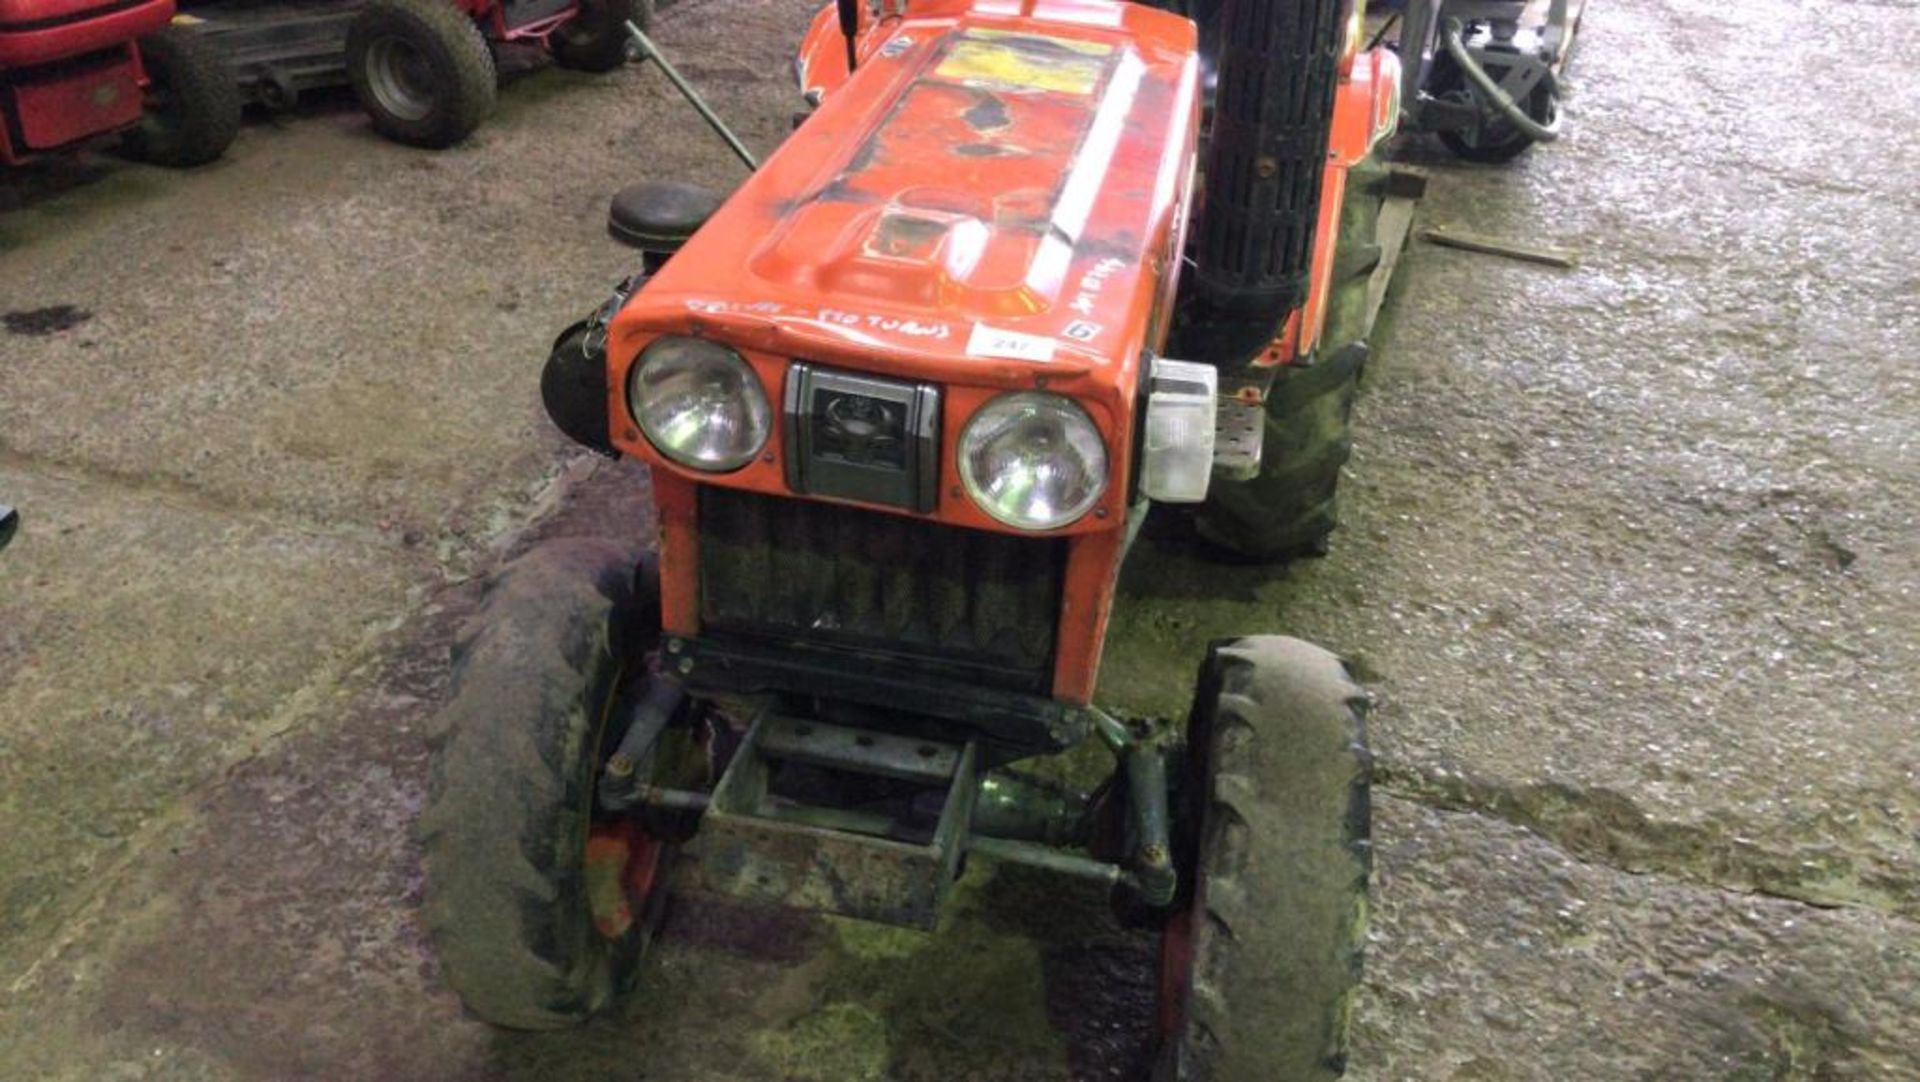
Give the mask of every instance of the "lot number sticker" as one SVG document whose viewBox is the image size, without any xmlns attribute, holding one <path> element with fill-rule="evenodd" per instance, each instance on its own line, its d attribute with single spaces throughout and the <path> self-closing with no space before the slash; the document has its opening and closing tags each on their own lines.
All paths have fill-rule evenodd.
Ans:
<svg viewBox="0 0 1920 1082">
<path fill-rule="evenodd" d="M 1052 360 L 1056 339 L 1011 330 L 999 329 L 976 323 L 972 328 L 966 348 L 967 355 L 1045 362 Z"/>
</svg>

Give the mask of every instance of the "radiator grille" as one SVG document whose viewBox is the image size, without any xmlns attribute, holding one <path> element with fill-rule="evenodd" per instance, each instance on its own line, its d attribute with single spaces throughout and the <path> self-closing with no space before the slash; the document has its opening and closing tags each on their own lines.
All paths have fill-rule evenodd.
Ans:
<svg viewBox="0 0 1920 1082">
<path fill-rule="evenodd" d="M 711 631 L 802 640 L 811 645 L 838 647 L 1009 689 L 1045 693 L 1050 681 L 1065 551 L 1060 539 L 1028 538 L 960 528 L 862 509 L 707 486 L 699 497 L 702 624 Z"/>
</svg>

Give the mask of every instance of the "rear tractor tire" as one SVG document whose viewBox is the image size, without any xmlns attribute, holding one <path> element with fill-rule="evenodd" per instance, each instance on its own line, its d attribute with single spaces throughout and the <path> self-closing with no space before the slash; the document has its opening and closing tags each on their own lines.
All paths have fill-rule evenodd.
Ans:
<svg viewBox="0 0 1920 1082">
<path fill-rule="evenodd" d="M 1188 765 L 1177 846 L 1188 893 L 1162 932 L 1160 1048 L 1154 1082 L 1326 1082 L 1345 1073 L 1351 1005 L 1359 984 L 1367 918 L 1370 867 L 1370 757 L 1365 745 L 1364 716 L 1369 699 L 1337 657 L 1304 641 L 1261 635 L 1214 645 L 1203 667 L 1189 724 Z"/>
<path fill-rule="evenodd" d="M 1366 358 L 1367 302 L 1371 277 L 1381 258 L 1377 227 L 1388 178 L 1385 166 L 1370 158 L 1355 166 L 1348 177 L 1324 326 L 1311 362 L 1281 368 L 1267 398 L 1260 474 L 1245 481 L 1215 481 L 1194 522 L 1203 539 L 1237 556 L 1255 560 L 1278 560 L 1325 554 L 1330 536 L 1338 524 L 1337 489 L 1341 471 L 1351 454 L 1350 414 Z"/>
<path fill-rule="evenodd" d="M 623 683 L 632 682 L 658 635 L 658 601 L 646 575 L 635 576 L 633 555 L 600 540 L 550 542 L 509 564 L 455 644 L 450 698 L 440 718 L 427 807 L 419 822 L 427 873 L 425 919 L 448 982 L 474 1014 L 493 1024 L 516 1029 L 553 1029 L 581 1022 L 625 990 L 661 914 L 671 847 L 630 820 L 611 824 L 595 813 L 595 787 L 602 762 L 618 741 L 610 727 Z"/>
<path fill-rule="evenodd" d="M 490 48 L 478 25 L 449 0 L 370 0 L 349 25 L 345 55 L 347 72 L 356 96 L 377 131 L 396 142 L 427 148 L 444 148 L 465 139 L 493 110 L 497 94 L 497 74 Z"/>
<path fill-rule="evenodd" d="M 554 31 L 548 40 L 555 62 L 562 67 L 593 73 L 606 73 L 621 67 L 627 60 L 629 40 L 624 24 L 630 21 L 644 31 L 649 30 L 652 16 L 652 0 L 581 0 L 575 17 Z"/>
</svg>

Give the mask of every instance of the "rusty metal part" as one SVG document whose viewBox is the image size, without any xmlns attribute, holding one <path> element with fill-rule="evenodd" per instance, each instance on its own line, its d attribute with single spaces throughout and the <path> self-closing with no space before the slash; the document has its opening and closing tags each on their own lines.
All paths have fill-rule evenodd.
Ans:
<svg viewBox="0 0 1920 1082">
<path fill-rule="evenodd" d="M 1258 475 L 1262 456 L 1265 409 L 1263 402 L 1222 396 L 1217 405 L 1214 462 L 1214 476 L 1230 480 L 1246 480 Z"/>
<path fill-rule="evenodd" d="M 1137 741 L 1127 750 L 1124 761 L 1139 844 L 1135 854 L 1135 873 L 1142 902 L 1157 908 L 1170 904 L 1177 892 L 1178 876 L 1171 859 L 1171 832 L 1165 750 L 1157 740 Z"/>
<path fill-rule="evenodd" d="M 1042 844 L 981 836 L 967 839 L 967 850 L 996 860 L 1026 865 L 1115 885 L 1130 882 L 1133 877 L 1120 866 Z"/>
<path fill-rule="evenodd" d="M 667 676 L 657 674 L 650 678 L 644 692 L 635 698 L 616 751 L 608 757 L 597 786 L 597 795 L 600 805 L 610 811 L 626 810 L 639 801 L 636 765 L 647 760 L 660 736 L 677 713 L 685 699 L 684 691 L 678 682 Z"/>
<path fill-rule="evenodd" d="M 1093 712 L 1119 763 L 1114 781 L 1127 786 L 1134 844 L 1127 864 L 1098 859 L 1084 852 L 1092 831 L 1091 800 L 1086 794 L 1011 770 L 980 771 L 976 743 L 955 743 L 777 714 L 768 705 L 754 716 L 741 746 L 712 795 L 650 786 L 640 798 L 654 807 L 704 811 L 701 834 L 689 848 L 694 861 L 683 879 L 688 892 L 719 894 L 913 927 L 933 928 L 963 851 L 1122 886 L 1153 908 L 1169 904 L 1178 886 L 1171 855 L 1166 766 L 1167 732 L 1145 721 L 1126 722 Z M 921 795 L 941 797 L 934 827 L 932 806 L 910 798 L 905 813 L 887 814 L 888 801 L 847 806 L 803 800 L 781 773 L 789 765 L 909 787 Z"/>
<path fill-rule="evenodd" d="M 766 723 L 759 742 L 762 753 L 777 758 L 909 781 L 944 783 L 954 776 L 963 749 L 959 746 L 797 719 L 771 718 Z"/>
<path fill-rule="evenodd" d="M 932 744 L 934 756 L 921 756 L 918 741 L 760 715 L 712 795 L 694 851 L 697 861 L 687 877 L 689 891 L 716 893 L 930 930 L 956 872 L 977 788 L 976 747 Z M 908 763 L 894 759 L 897 741 L 911 760 L 951 762 L 944 803 L 931 838 L 915 838 L 905 824 L 868 812 L 801 805 L 775 797 L 770 791 L 771 764 L 786 759 L 856 771 L 881 763 L 896 778 Z M 859 744 L 860 734 L 872 738 L 871 744 Z"/>
</svg>

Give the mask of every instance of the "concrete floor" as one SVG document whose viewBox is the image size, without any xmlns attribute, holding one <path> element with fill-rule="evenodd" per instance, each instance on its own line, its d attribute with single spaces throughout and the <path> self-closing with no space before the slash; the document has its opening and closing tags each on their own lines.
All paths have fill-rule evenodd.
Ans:
<svg viewBox="0 0 1920 1082">
<path fill-rule="evenodd" d="M 629 260 L 601 233 L 605 194 L 644 176 L 733 180 L 738 167 L 648 69 L 600 80 L 543 71 L 505 90 L 500 115 L 464 148 L 428 155 L 381 143 L 341 106 L 249 128 L 226 163 L 186 176 L 112 163 L 0 177 L 0 313 L 73 304 L 89 318 L 51 334 L 0 332 L 0 495 L 28 516 L 0 578 L 0 1077 L 75 1079 L 1132 1079 L 1150 1005 L 1150 944 L 1099 921 L 1097 899 L 1037 875 L 975 871 L 945 929 L 931 937 L 785 914 L 717 908 L 676 912 L 630 1009 L 570 1035 L 501 1035 L 461 1016 L 417 927 L 418 861 L 408 833 L 423 791 L 423 730 L 445 685 L 445 645 L 491 563 L 530 536 L 644 528 L 644 475 L 578 460 L 544 427 L 534 387 L 547 340 L 617 280 Z M 1584 26 L 1566 140 L 1504 170 L 1441 169 L 1421 218 L 1577 248 L 1571 272 L 1416 245 L 1370 365 L 1344 527 L 1331 557 L 1272 575 L 1209 564 L 1171 540 L 1151 540 L 1127 574 L 1102 694 L 1134 709 L 1180 710 L 1201 644 L 1213 634 L 1287 629 L 1348 653 L 1380 696 L 1377 913 L 1353 1073 L 1357 1079 L 1900 1079 L 1920 1076 L 1920 700 L 1919 228 L 1920 86 L 1881 78 L 1863 105 L 1864 64 L 1920 30 L 1913 7 L 1777 0 L 1697 8 L 1656 0 L 1603 0 Z M 806 0 L 684 0 L 661 19 L 660 38 L 755 147 L 775 144 L 793 109 L 785 67 Z"/>
</svg>

